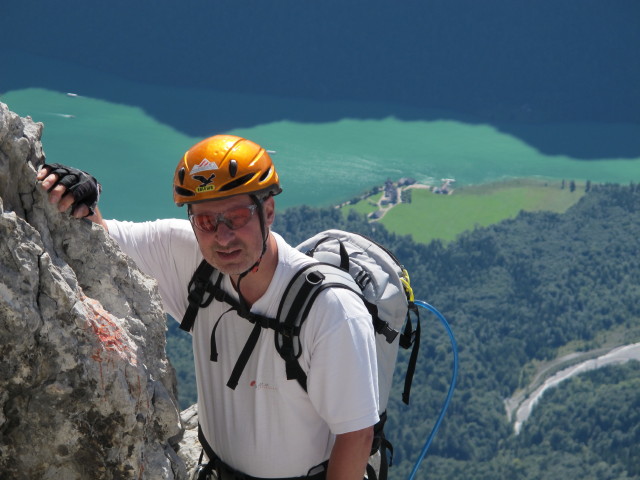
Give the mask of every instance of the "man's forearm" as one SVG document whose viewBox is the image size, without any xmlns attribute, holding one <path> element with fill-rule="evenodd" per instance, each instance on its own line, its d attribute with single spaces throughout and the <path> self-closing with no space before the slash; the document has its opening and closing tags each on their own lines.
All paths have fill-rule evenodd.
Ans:
<svg viewBox="0 0 640 480">
<path fill-rule="evenodd" d="M 93 215 L 86 217 L 89 220 L 101 226 L 106 230 L 108 231 L 108 227 L 102 216 L 102 215 L 98 207 L 96 206 L 94 210 L 95 213 Z"/>
<path fill-rule="evenodd" d="M 335 443 L 330 456 L 327 476 L 327 480 L 363 480 L 371 449 L 373 437 L 373 427 L 369 427 L 361 430 L 344 434 L 337 435 Z"/>
</svg>

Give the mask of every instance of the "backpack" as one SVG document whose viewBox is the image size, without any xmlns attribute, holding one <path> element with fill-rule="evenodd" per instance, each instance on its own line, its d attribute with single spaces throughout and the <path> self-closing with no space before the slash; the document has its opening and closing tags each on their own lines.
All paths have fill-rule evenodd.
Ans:
<svg viewBox="0 0 640 480">
<path fill-rule="evenodd" d="M 191 331 L 198 309 L 206 307 L 214 300 L 226 302 L 242 316 L 255 325 L 227 384 L 231 389 L 235 387 L 263 328 L 273 328 L 276 333 L 276 349 L 285 362 L 287 378 L 296 380 L 306 392 L 306 376 L 298 362 L 301 352 L 301 345 L 298 337 L 302 326 L 318 294 L 326 288 L 348 288 L 360 296 L 372 317 L 375 332 L 378 369 L 379 411 L 380 421 L 374 427 L 374 439 L 371 454 L 380 453 L 378 475 L 370 464 L 367 469 L 368 478 L 385 480 L 393 458 L 393 447 L 384 434 L 384 426 L 387 416 L 386 412 L 399 348 L 412 349 L 406 372 L 402 401 L 408 405 L 411 386 L 419 349 L 420 333 L 420 322 L 418 309 L 414 302 L 408 274 L 393 254 L 376 242 L 362 235 L 338 230 L 326 230 L 301 243 L 296 248 L 319 261 L 300 269 L 288 284 L 278 309 L 277 319 L 273 319 L 250 313 L 244 305 L 227 295 L 219 286 L 223 275 L 203 260 L 189 283 L 189 305 L 180 326 L 182 330 Z M 217 350 L 212 339 L 211 361 L 217 361 Z M 417 320 L 414 330 L 412 316 Z"/>
</svg>

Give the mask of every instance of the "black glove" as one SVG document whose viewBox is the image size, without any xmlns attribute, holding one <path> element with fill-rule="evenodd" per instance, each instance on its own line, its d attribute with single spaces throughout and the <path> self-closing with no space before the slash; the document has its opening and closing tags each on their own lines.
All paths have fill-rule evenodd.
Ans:
<svg viewBox="0 0 640 480">
<path fill-rule="evenodd" d="M 58 176 L 56 183 L 47 191 L 50 191 L 60 184 L 66 187 L 67 191 L 73 196 L 74 202 L 72 205 L 72 214 L 81 205 L 86 205 L 89 210 L 88 216 L 93 215 L 98 202 L 101 190 L 101 186 L 95 178 L 89 174 L 85 172 L 75 168 L 56 163 L 53 163 L 42 166 L 50 169 L 49 174 L 54 174 Z"/>
</svg>

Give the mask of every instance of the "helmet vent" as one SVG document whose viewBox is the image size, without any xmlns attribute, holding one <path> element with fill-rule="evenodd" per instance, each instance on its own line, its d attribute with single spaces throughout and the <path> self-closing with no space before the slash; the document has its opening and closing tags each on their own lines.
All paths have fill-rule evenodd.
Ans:
<svg viewBox="0 0 640 480">
<path fill-rule="evenodd" d="M 175 192 L 179 195 L 187 197 L 195 196 L 195 194 L 194 192 L 178 186 L 175 187 Z"/>
<path fill-rule="evenodd" d="M 228 183 L 220 188 L 219 191 L 228 191 L 243 185 L 248 182 L 254 177 L 254 173 L 250 173 Z"/>
<path fill-rule="evenodd" d="M 229 164 L 229 174 L 232 178 L 236 176 L 238 168 L 238 162 L 234 159 L 232 159 Z"/>
<path fill-rule="evenodd" d="M 185 168 L 183 167 L 179 170 L 178 175 L 180 183 L 180 184 L 184 184 L 185 170 Z"/>
<path fill-rule="evenodd" d="M 265 180 L 272 174 L 273 168 L 270 168 L 262 174 L 259 180 L 259 182 L 263 182 Z"/>
</svg>

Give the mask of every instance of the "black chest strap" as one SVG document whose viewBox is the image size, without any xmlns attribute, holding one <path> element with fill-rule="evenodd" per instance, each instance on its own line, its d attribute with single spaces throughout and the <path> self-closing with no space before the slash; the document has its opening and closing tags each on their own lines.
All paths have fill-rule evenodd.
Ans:
<svg viewBox="0 0 640 480">
<path fill-rule="evenodd" d="M 223 275 L 203 259 L 194 273 L 188 287 L 188 306 L 180 325 L 180 329 L 190 332 L 193 328 L 199 309 L 208 307 L 214 299 L 229 305 L 231 310 L 235 310 L 237 314 L 255 325 L 235 365 L 227 384 L 228 388 L 235 389 L 238 384 L 241 375 L 260 337 L 261 329 L 268 328 L 279 331 L 278 321 L 268 317 L 251 313 L 246 306 L 225 292 L 221 287 Z M 215 338 L 218 322 L 211 332 L 211 344 L 210 361 L 217 361 L 218 351 Z"/>
</svg>

